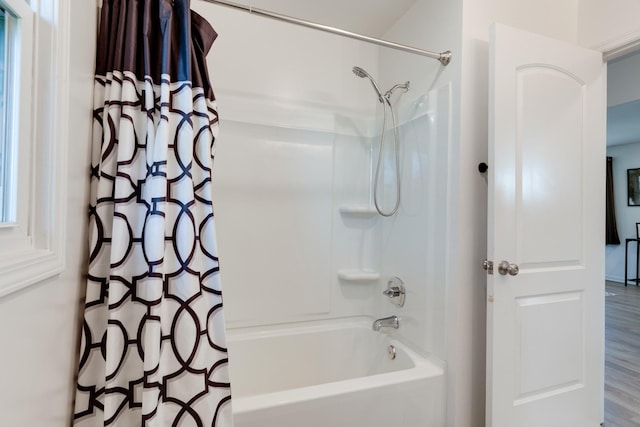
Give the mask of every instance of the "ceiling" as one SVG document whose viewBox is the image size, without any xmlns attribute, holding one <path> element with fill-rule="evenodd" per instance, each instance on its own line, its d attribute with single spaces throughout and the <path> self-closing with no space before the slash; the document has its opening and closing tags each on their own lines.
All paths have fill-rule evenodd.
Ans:
<svg viewBox="0 0 640 427">
<path fill-rule="evenodd" d="M 327 0 L 321 1 L 299 0 L 233 0 L 244 5 L 266 10 L 354 32 L 376 37 L 381 37 L 391 25 L 396 22 L 417 0 Z"/>
</svg>

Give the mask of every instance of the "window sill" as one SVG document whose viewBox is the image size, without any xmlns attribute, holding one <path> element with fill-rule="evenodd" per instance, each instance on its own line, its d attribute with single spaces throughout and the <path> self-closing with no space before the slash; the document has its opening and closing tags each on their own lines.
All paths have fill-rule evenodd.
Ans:
<svg viewBox="0 0 640 427">
<path fill-rule="evenodd" d="M 57 253 L 49 250 L 33 250 L 10 255 L 4 255 L 4 259 L 0 263 L 0 270 L 2 273 L 0 276 L 0 298 L 17 291 L 56 276 L 64 270 L 64 260 L 59 250 Z"/>
</svg>

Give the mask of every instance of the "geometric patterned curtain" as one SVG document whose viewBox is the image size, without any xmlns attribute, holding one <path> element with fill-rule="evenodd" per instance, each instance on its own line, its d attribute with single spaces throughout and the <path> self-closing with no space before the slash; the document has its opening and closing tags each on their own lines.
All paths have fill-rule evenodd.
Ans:
<svg viewBox="0 0 640 427">
<path fill-rule="evenodd" d="M 89 267 L 74 416 L 74 426 L 168 427 L 173 426 L 228 427 L 232 425 L 228 364 L 211 192 L 211 178 L 218 114 L 204 59 L 217 34 L 205 20 L 190 10 L 189 0 L 105 0 L 102 8 L 96 66 L 91 171 Z"/>
</svg>

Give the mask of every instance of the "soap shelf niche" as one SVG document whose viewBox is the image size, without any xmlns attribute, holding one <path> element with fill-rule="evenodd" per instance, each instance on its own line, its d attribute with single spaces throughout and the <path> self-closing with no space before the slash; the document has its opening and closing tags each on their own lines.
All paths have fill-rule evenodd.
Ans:
<svg viewBox="0 0 640 427">
<path fill-rule="evenodd" d="M 342 215 L 349 216 L 354 216 L 368 218 L 373 217 L 377 215 L 377 211 L 373 206 L 367 205 L 346 205 L 340 207 L 339 211 Z"/>
<path fill-rule="evenodd" d="M 337 275 L 341 281 L 355 283 L 376 283 L 381 277 L 380 272 L 370 269 L 354 267 L 356 268 L 347 268 L 338 270 Z M 352 218 L 356 223 L 360 223 L 357 219 L 366 219 L 366 220 L 377 217 L 378 213 L 376 209 L 369 204 L 349 204 L 347 205 L 340 206 L 339 211 L 342 216 L 346 218 Z M 373 225 L 367 221 L 361 224 Z M 355 223 L 351 223 L 352 227 Z"/>
<path fill-rule="evenodd" d="M 338 278 L 345 281 L 354 282 L 370 282 L 377 281 L 380 277 L 380 273 L 376 271 L 368 270 L 347 269 L 343 269 L 338 271 Z"/>
</svg>

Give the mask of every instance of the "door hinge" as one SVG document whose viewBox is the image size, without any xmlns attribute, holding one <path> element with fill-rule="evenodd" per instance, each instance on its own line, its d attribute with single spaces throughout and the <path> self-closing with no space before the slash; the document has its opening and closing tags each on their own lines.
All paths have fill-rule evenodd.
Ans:
<svg viewBox="0 0 640 427">
<path fill-rule="evenodd" d="M 492 275 L 493 275 L 493 268 L 494 264 L 493 261 L 488 261 L 490 260 L 485 259 L 483 263 L 483 269 L 487 271 L 487 274 Z"/>
</svg>

